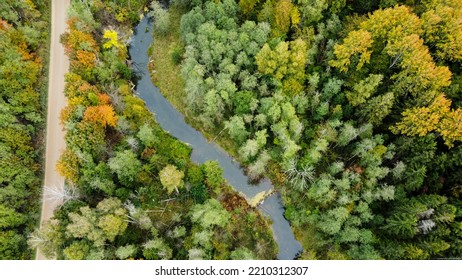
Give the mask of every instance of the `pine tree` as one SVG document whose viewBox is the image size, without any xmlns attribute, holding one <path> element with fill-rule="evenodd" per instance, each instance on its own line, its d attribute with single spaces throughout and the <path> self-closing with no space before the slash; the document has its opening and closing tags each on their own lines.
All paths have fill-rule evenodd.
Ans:
<svg viewBox="0 0 462 280">
<path fill-rule="evenodd" d="M 379 85 L 380 85 L 384 75 L 378 75 L 372 74 L 358 83 L 354 83 L 352 90 L 354 91 L 349 91 L 345 94 L 348 100 L 353 106 L 356 106 L 364 103 L 372 96 L 373 96 Z"/>
</svg>

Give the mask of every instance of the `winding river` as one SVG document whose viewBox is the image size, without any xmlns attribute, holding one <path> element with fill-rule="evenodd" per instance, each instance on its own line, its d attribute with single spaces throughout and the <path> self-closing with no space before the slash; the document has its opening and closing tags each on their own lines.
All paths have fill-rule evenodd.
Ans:
<svg viewBox="0 0 462 280">
<path fill-rule="evenodd" d="M 178 139 L 190 145 L 193 150 L 190 158 L 195 162 L 201 164 L 208 160 L 217 160 L 223 169 L 223 177 L 239 192 L 240 192 L 250 199 L 262 191 L 269 191 L 273 189 L 271 182 L 267 179 L 262 180 L 258 185 L 252 185 L 248 183 L 248 178 L 235 160 L 231 157 L 220 147 L 213 143 L 209 143 L 205 137 L 198 131 L 193 128 L 186 123 L 182 114 L 174 108 L 164 96 L 160 93 L 159 89 L 152 84 L 148 68 L 148 63 L 149 59 L 147 51 L 153 40 L 152 33 L 152 24 L 149 24 L 148 18 L 144 17 L 136 28 L 129 50 L 130 55 L 134 65 L 136 73 L 140 78 L 137 83 L 136 89 L 139 96 L 146 104 L 148 108 L 154 115 L 157 121 L 162 128 Z M 302 249 L 300 243 L 296 240 L 288 222 L 283 215 L 284 210 L 281 198 L 279 193 L 275 193 L 262 202 L 259 208 L 263 213 L 269 216 L 272 221 L 272 226 L 273 234 L 279 248 L 278 259 L 293 259 Z"/>
</svg>

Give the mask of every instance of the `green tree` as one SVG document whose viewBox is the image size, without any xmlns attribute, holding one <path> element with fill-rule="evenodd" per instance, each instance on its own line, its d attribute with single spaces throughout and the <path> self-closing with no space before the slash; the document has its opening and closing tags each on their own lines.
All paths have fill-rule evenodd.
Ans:
<svg viewBox="0 0 462 280">
<path fill-rule="evenodd" d="M 172 255 L 172 250 L 162 237 L 161 238 L 157 237 L 156 239 L 150 240 L 143 245 L 143 255 L 146 259 L 151 260 L 167 260 L 171 259 Z"/>
<path fill-rule="evenodd" d="M 39 143 L 41 138 L 43 127 L 43 97 L 46 91 L 44 84 L 46 77 L 43 61 L 47 55 L 45 50 L 47 43 L 44 35 L 47 31 L 49 21 L 45 15 L 49 13 L 48 6 L 43 3 L 39 4 L 32 1 L 1 1 L 0 6 L 0 81 L 0 259 L 28 259 L 33 258 L 33 251 L 28 248 L 26 241 L 26 235 L 32 232 L 37 223 L 38 203 L 36 198 L 40 188 L 39 174 L 42 168 L 40 159 L 41 151 Z"/>
<path fill-rule="evenodd" d="M 206 161 L 202 166 L 205 176 L 207 185 L 212 188 L 218 188 L 224 181 L 224 180 L 222 176 L 223 171 L 217 161 Z"/>
<path fill-rule="evenodd" d="M 137 136 L 146 147 L 152 147 L 156 142 L 157 141 L 156 136 L 152 128 L 147 124 L 146 124 L 142 126 L 141 127 L 137 135 Z"/>
<path fill-rule="evenodd" d="M 69 213 L 69 218 L 70 222 L 66 227 L 66 234 L 75 238 L 85 238 L 93 242 L 94 247 L 103 247 L 106 241 L 113 242 L 116 237 L 124 233 L 127 228 L 128 224 L 126 219 L 127 211 L 122 205 L 121 201 L 115 198 L 103 199 L 94 210 L 87 206 L 80 208 L 78 212 Z"/>
<path fill-rule="evenodd" d="M 258 100 L 256 98 L 256 94 L 252 92 L 248 91 L 239 91 L 237 92 L 231 96 L 232 101 L 233 99 L 234 113 L 237 115 L 242 115 L 252 113 L 256 108 Z"/>
<path fill-rule="evenodd" d="M 194 205 L 191 209 L 190 214 L 192 222 L 197 223 L 203 228 L 207 229 L 214 226 L 224 227 L 228 224 L 231 217 L 230 215 L 216 199 L 208 199 L 204 204 L 200 204 Z"/>
<path fill-rule="evenodd" d="M 162 8 L 161 4 L 156 0 L 153 0 L 150 5 L 151 10 L 148 14 L 148 16 L 152 18 L 154 21 L 154 26 L 155 32 L 159 32 L 158 33 L 163 35 L 167 34 L 170 28 L 170 16 L 168 11 Z"/>
<path fill-rule="evenodd" d="M 0 233 L 0 259 L 5 260 L 10 260 L 19 258 L 23 258 L 27 257 L 24 254 L 26 249 L 26 245 L 25 238 L 21 235 L 12 230 L 3 231 L 3 229 Z"/>
<path fill-rule="evenodd" d="M 229 121 L 225 121 L 225 126 L 228 130 L 228 132 L 231 137 L 236 143 L 238 145 L 242 144 L 248 137 L 250 134 L 247 130 L 243 119 L 241 116 L 235 115 Z"/>
<path fill-rule="evenodd" d="M 346 94 L 348 101 L 354 106 L 356 106 L 364 103 L 372 96 L 373 96 L 379 85 L 380 85 L 384 75 L 376 75 L 372 74 L 368 76 L 368 77 L 353 85 L 352 91 L 348 91 Z"/>
<path fill-rule="evenodd" d="M 289 95 L 295 95 L 301 92 L 303 88 L 303 84 L 305 80 L 305 67 L 307 60 L 306 51 L 307 53 L 307 43 L 300 39 L 290 42 L 280 42 L 273 49 L 267 44 L 265 44 L 255 58 L 258 69 L 262 74 L 269 75 L 282 82 L 285 92 Z"/>
<path fill-rule="evenodd" d="M 418 220 L 416 216 L 412 214 L 402 213 L 393 215 L 386 220 L 386 224 L 383 229 L 392 234 L 405 237 L 413 237 L 417 232 L 417 222 Z"/>
<path fill-rule="evenodd" d="M 383 119 L 391 113 L 392 107 L 394 104 L 394 95 L 392 92 L 388 92 L 388 93 L 371 98 L 363 108 L 361 108 L 359 114 L 361 115 L 361 119 L 365 122 L 373 124 L 375 127 L 381 124 Z"/>
<path fill-rule="evenodd" d="M 259 4 L 260 0 L 239 0 L 239 5 L 244 15 L 248 17 L 253 13 L 255 13 L 255 6 Z"/>
<path fill-rule="evenodd" d="M 36 249 L 40 249 L 40 252 L 49 258 L 55 258 L 57 254 L 58 250 L 62 248 L 64 241 L 64 234 L 61 228 L 60 220 L 55 219 L 51 219 L 45 223 L 40 229 L 36 229 L 29 237 L 28 242 L 29 246 Z"/>
<path fill-rule="evenodd" d="M 116 173 L 118 178 L 122 184 L 127 186 L 131 186 L 136 179 L 136 175 L 141 171 L 142 167 L 141 162 L 137 159 L 137 155 L 131 150 L 125 150 L 121 152 L 117 152 L 115 156 L 109 159 L 108 165 L 112 172 Z"/>
<path fill-rule="evenodd" d="M 240 248 L 239 248 L 233 251 L 230 256 L 232 260 L 253 260 L 257 259 L 255 255 L 254 255 L 252 251 L 244 247 Z"/>
<path fill-rule="evenodd" d="M 259 147 L 257 142 L 253 139 L 248 139 L 244 145 L 239 149 L 239 154 L 241 158 L 245 161 L 249 161 L 249 160 L 257 155 L 259 151 Z"/>
<path fill-rule="evenodd" d="M 13 228 L 24 224 L 27 220 L 25 215 L 21 213 L 16 212 L 16 209 L 5 207 L 4 205 L 0 205 L 0 228 L 3 230 L 10 228 Z"/>
<path fill-rule="evenodd" d="M 318 22 L 319 21 L 323 18 L 323 11 L 325 11 L 328 7 L 328 1 L 324 0 L 298 0 L 296 1 L 299 7 L 301 15 L 301 20 L 305 25 Z"/>
<path fill-rule="evenodd" d="M 63 250 L 64 255 L 66 260 L 84 260 L 88 254 L 90 250 L 89 246 L 86 242 L 82 241 L 74 241 L 74 242 Z"/>
<path fill-rule="evenodd" d="M 249 176 L 250 180 L 255 180 L 264 175 L 264 174 L 267 169 L 268 164 L 271 159 L 271 157 L 268 152 L 269 151 L 263 150 L 259 155 L 256 160 L 251 164 L 249 166 L 247 170 L 247 175 Z"/>
</svg>

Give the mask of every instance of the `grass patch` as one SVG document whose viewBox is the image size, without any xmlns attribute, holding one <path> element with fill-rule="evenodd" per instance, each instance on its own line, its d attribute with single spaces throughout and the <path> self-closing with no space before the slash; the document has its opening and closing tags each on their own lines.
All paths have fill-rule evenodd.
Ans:
<svg viewBox="0 0 462 280">
<path fill-rule="evenodd" d="M 296 239 L 300 241 L 301 244 L 304 249 L 304 251 L 300 257 L 300 259 L 307 260 L 314 260 L 318 259 L 318 257 L 314 248 L 316 248 L 316 244 L 317 242 L 315 237 L 316 233 L 315 229 L 313 227 L 309 226 L 305 226 L 299 227 L 291 226 L 292 229 L 294 233 Z"/>
<path fill-rule="evenodd" d="M 171 24 L 169 33 L 165 35 L 157 34 L 154 30 L 154 43 L 150 48 L 151 58 L 149 66 L 152 81 L 176 108 L 181 112 L 185 114 L 186 112 L 186 105 L 184 102 L 185 90 L 184 92 L 185 83 L 181 76 L 181 66 L 173 61 L 171 51 L 176 48 L 181 48 L 182 44 L 180 37 L 180 30 L 179 30 L 182 11 L 175 8 L 170 8 L 170 16 Z"/>
</svg>

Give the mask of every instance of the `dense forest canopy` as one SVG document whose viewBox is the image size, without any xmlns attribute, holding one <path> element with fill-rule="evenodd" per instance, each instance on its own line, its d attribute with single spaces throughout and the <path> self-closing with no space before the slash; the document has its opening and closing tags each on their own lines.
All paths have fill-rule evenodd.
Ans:
<svg viewBox="0 0 462 280">
<path fill-rule="evenodd" d="M 267 0 L 243 0 L 199 1 L 175 1 L 162 18 L 182 14 L 178 33 L 157 32 L 156 40 L 177 40 L 172 46 L 172 61 L 179 64 L 185 87 L 182 95 L 185 113 L 193 117 L 191 121 L 212 135 L 225 131 L 220 141 L 238 156 L 252 179 L 269 176 L 283 195 L 286 208 L 285 214 L 305 248 L 301 258 L 342 259 L 423 259 L 459 256 L 461 248 L 462 119 L 461 100 L 462 4 L 458 1 L 427 0 L 423 1 Z M 154 63 L 155 79 L 161 82 L 162 67 Z M 179 97 L 165 89 L 167 96 Z"/>
<path fill-rule="evenodd" d="M 67 30 L 61 39 L 70 60 L 71 71 L 66 74 L 66 95 L 68 104 L 61 114 L 67 145 L 56 168 L 66 179 L 66 187 L 59 196 L 65 201 L 45 226 L 32 232 L 37 223 L 41 167 L 40 152 L 43 125 L 48 17 L 48 1 L 26 0 L 0 2 L 0 259 L 32 258 L 32 248 L 40 248 L 47 256 L 62 259 L 274 259 L 278 251 L 267 219 L 227 185 L 217 162 L 209 161 L 199 166 L 190 161 L 191 148 L 162 130 L 144 104 L 133 92 L 136 74 L 131 67 L 127 48 L 134 27 L 143 13 L 150 17 L 155 28 L 152 70 L 153 79 L 171 102 L 177 105 L 192 125 L 223 146 L 244 166 L 251 181 L 269 177 L 284 199 L 285 214 L 304 249 L 298 257 L 302 259 L 430 259 L 458 257 L 462 251 L 462 3 L 457 0 L 175 0 L 169 2 L 140 0 L 73 0 L 68 14 Z"/>
<path fill-rule="evenodd" d="M 27 235 L 31 233 L 37 224 L 39 212 L 41 181 L 41 153 L 43 149 L 44 106 L 46 98 L 47 70 L 46 66 L 48 45 L 47 37 L 49 9 L 48 1 L 20 1 L 9 0 L 0 2 L 0 259 L 28 259 L 33 257 L 33 252 L 27 246 Z"/>
</svg>

